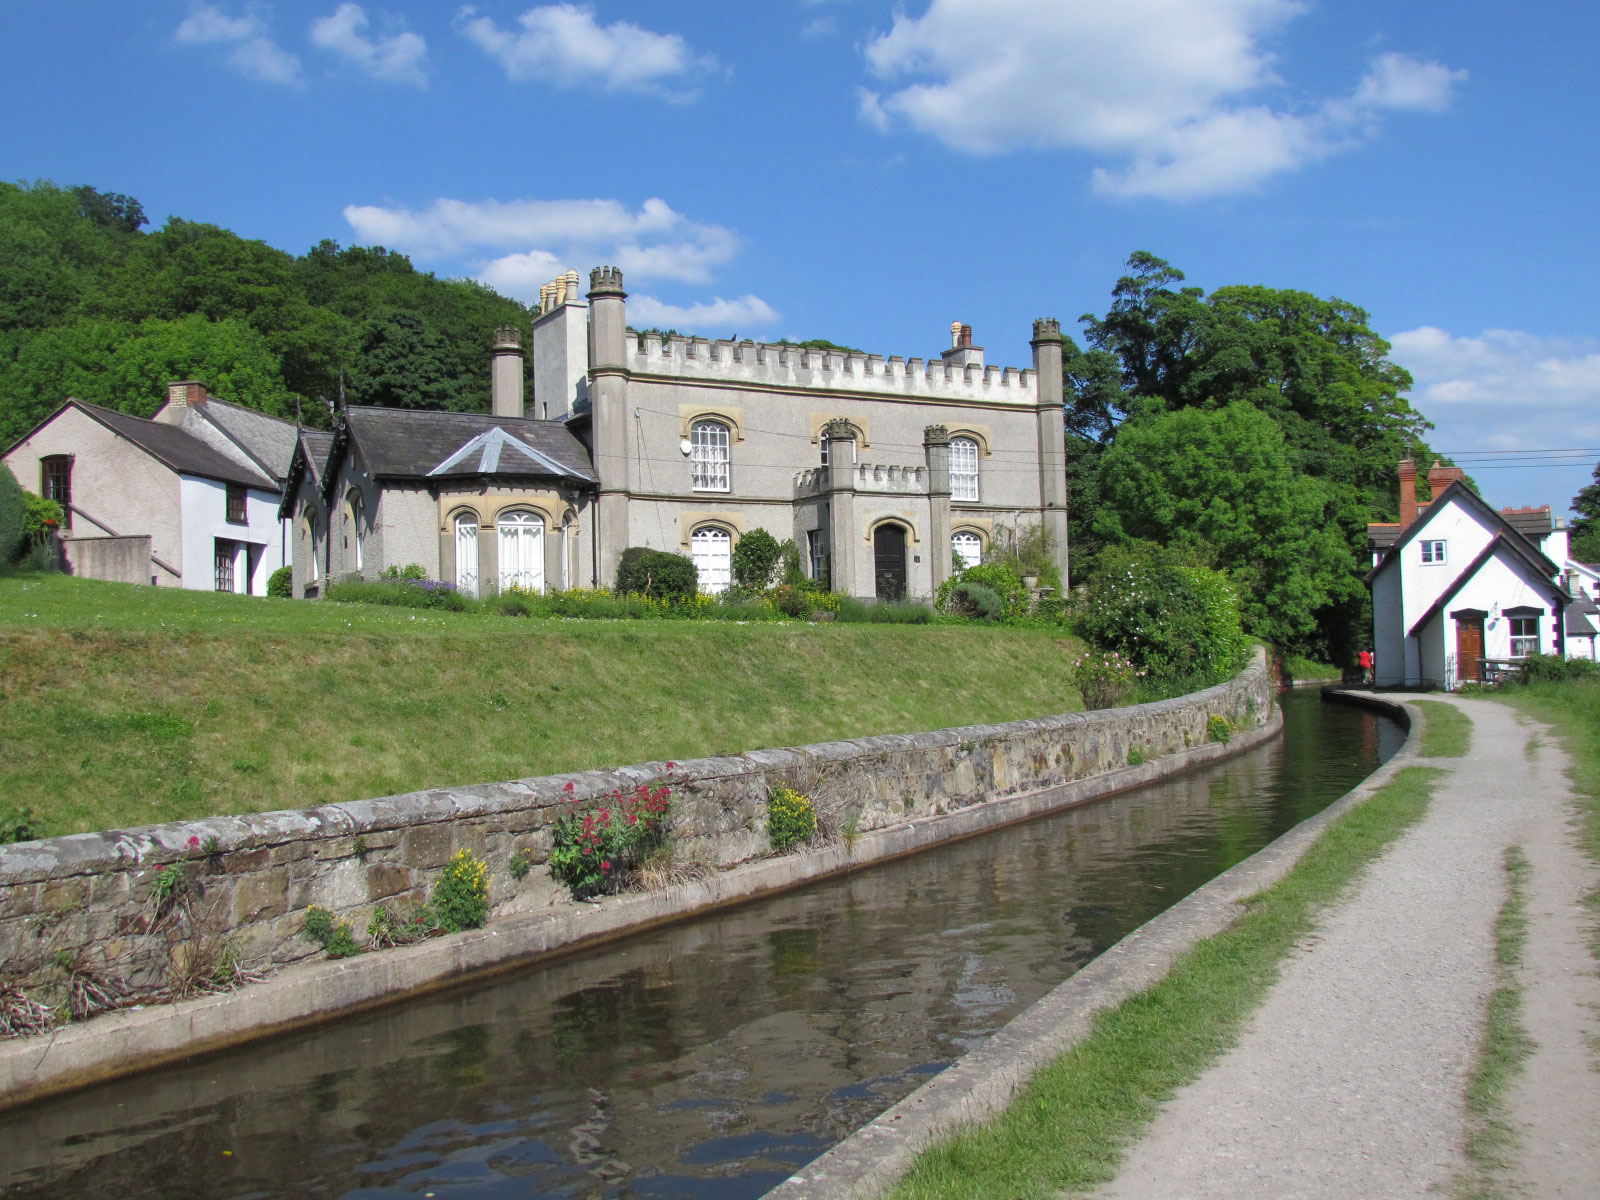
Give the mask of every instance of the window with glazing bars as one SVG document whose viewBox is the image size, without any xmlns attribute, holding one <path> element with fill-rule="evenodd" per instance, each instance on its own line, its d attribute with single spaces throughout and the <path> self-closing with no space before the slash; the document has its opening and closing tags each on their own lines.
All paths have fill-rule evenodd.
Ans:
<svg viewBox="0 0 1600 1200">
<path fill-rule="evenodd" d="M 691 436 L 692 489 L 696 491 L 709 491 L 726 492 L 730 490 L 729 466 L 729 429 L 718 422 L 700 422 L 693 426 Z"/>
<path fill-rule="evenodd" d="M 41 458 L 41 494 L 43 498 L 57 501 L 63 511 L 63 528 L 70 529 L 72 524 L 71 503 L 71 485 L 72 455 L 53 455 Z"/>
<path fill-rule="evenodd" d="M 222 539 L 216 539 L 214 557 L 215 574 L 214 591 L 232 593 L 235 589 L 234 566 L 237 546 L 234 542 Z"/>
<path fill-rule="evenodd" d="M 226 484 L 226 519 L 228 523 L 243 524 L 248 523 L 247 510 L 247 490 L 243 485 L 233 484 Z"/>
<path fill-rule="evenodd" d="M 1510 617 L 1510 652 L 1512 658 L 1523 658 L 1539 652 L 1539 618 L 1534 616 Z"/>
<path fill-rule="evenodd" d="M 978 445 L 975 440 L 968 438 L 953 438 L 950 444 L 950 465 L 951 499 L 959 501 L 977 501 L 979 497 Z"/>
</svg>

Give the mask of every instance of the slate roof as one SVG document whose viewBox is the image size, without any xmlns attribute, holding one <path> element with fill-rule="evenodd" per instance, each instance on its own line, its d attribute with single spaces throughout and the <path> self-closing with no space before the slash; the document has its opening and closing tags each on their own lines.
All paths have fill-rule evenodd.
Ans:
<svg viewBox="0 0 1600 1200">
<path fill-rule="evenodd" d="M 1501 516 L 1517 531 L 1536 545 L 1552 532 L 1551 510 L 1548 505 L 1517 508 L 1504 508 L 1499 510 Z"/>
<path fill-rule="evenodd" d="M 1572 601 L 1565 609 L 1565 632 L 1567 636 L 1590 637 L 1600 635 L 1600 606 L 1586 597 L 1580 596 Z"/>
<path fill-rule="evenodd" d="M 351 406 L 344 410 L 344 424 L 372 475 L 381 478 L 461 478 L 488 475 L 563 477 L 599 484 L 588 451 L 562 422 L 492 416 L 484 414 Z"/>
<path fill-rule="evenodd" d="M 131 442 L 174 471 L 275 492 L 279 491 L 279 484 L 263 474 L 235 461 L 179 427 L 132 416 L 74 399 L 67 402 L 125 439 Z"/>
<path fill-rule="evenodd" d="M 215 425 L 242 447 L 265 471 L 280 482 L 287 477 L 296 442 L 296 428 L 294 423 L 208 396 L 205 404 L 192 406 L 190 411 Z"/>
</svg>

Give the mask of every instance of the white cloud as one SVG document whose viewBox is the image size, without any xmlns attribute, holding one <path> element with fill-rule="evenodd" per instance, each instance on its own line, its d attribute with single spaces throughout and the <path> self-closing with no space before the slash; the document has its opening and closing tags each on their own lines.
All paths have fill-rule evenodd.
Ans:
<svg viewBox="0 0 1600 1200">
<path fill-rule="evenodd" d="M 625 21 L 600 26 L 592 8 L 568 2 L 531 8 L 516 19 L 521 31 L 505 29 L 470 6 L 461 9 L 457 19 L 461 32 L 499 63 L 512 81 L 540 79 L 565 87 L 592 87 L 607 91 L 648 93 L 681 103 L 694 99 L 698 92 L 684 83 L 716 65 L 712 57 L 695 52 L 680 35 L 655 33 Z"/>
<path fill-rule="evenodd" d="M 260 81 L 295 86 L 301 82 L 301 70 L 299 58 L 280 47 L 270 35 L 263 20 L 253 6 L 237 17 L 228 16 L 211 4 L 197 2 L 173 35 L 178 43 L 189 45 L 229 45 L 227 61 L 244 76 Z"/>
<path fill-rule="evenodd" d="M 637 327 L 660 326 L 693 333 L 753 331 L 769 330 L 781 320 L 780 315 L 756 295 L 747 294 L 732 300 L 716 297 L 709 301 L 683 306 L 668 304 L 648 295 L 630 296 L 628 314 L 630 322 Z"/>
<path fill-rule="evenodd" d="M 310 28 L 310 38 L 317 47 L 342 56 L 374 78 L 419 87 L 427 87 L 426 41 L 419 35 L 399 28 L 385 35 L 373 37 L 366 33 L 369 19 L 364 9 L 356 3 L 343 3 L 330 15 L 317 19 Z"/>
<path fill-rule="evenodd" d="M 1391 358 L 1414 374 L 1411 403 L 1437 426 L 1429 442 L 1445 451 L 1523 451 L 1600 446 L 1600 344 L 1593 339 L 1550 336 L 1495 328 L 1473 336 L 1456 336 L 1431 325 L 1393 335 Z M 1546 461 L 1525 471 L 1484 465 L 1519 461 L 1513 454 L 1497 460 L 1486 456 L 1466 459 L 1463 463 L 1498 504 L 1550 503 L 1563 512 L 1570 497 L 1591 479 L 1594 456 L 1574 462 Z"/>
<path fill-rule="evenodd" d="M 1183 200 L 1247 190 L 1276 175 L 1324 157 L 1375 133 L 1380 114 L 1390 110 L 1440 111 L 1466 73 L 1396 53 L 1380 55 L 1349 94 L 1304 105 L 1275 106 L 1265 102 L 1263 93 L 1285 87 L 1262 40 L 1305 9 L 1298 0 L 1094 0 L 933 0 L 921 18 L 898 14 L 891 29 L 865 46 L 869 66 L 885 90 L 863 92 L 862 119 L 882 129 L 897 120 L 970 154 L 994 154 L 1020 148 L 1071 148 L 1114 160 L 1094 171 L 1094 188 L 1102 194 Z"/>
<path fill-rule="evenodd" d="M 634 209 L 614 199 L 531 200 L 470 202 L 444 198 L 421 210 L 364 205 L 348 205 L 343 214 L 360 238 L 425 257 L 488 252 L 489 260 L 480 262 L 481 277 L 498 287 L 560 263 L 599 262 L 615 264 L 634 277 L 702 283 L 739 251 L 739 237 L 724 226 L 691 221 L 657 197 Z M 532 295 L 551 276 L 532 281 Z"/>
</svg>

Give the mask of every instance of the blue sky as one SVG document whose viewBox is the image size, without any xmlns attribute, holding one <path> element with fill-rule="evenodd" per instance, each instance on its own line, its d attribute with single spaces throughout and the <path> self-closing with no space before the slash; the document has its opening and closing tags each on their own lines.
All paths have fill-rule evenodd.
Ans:
<svg viewBox="0 0 1600 1200">
<path fill-rule="evenodd" d="M 169 214 L 215 222 L 298 254 L 320 239 L 390 245 L 437 274 L 477 276 L 526 301 L 565 267 L 623 266 L 633 319 L 714 335 L 824 337 L 879 353 L 926 356 L 946 346 L 951 320 L 970 322 L 993 363 L 1026 365 L 1032 318 L 1102 312 L 1127 254 L 1143 248 L 1169 259 L 1202 288 L 1252 282 L 1339 296 L 1363 306 L 1417 380 L 1412 401 L 1438 425 L 1432 443 L 1466 462 L 1494 502 L 1567 504 L 1600 457 L 1600 324 L 1595 307 L 1599 8 L 1590 4 L 1387 3 L 1358 0 L 703 0 L 693 4 L 595 0 L 592 4 L 186 0 L 120 6 L 61 0 L 8 5 L 0 22 L 0 157 L 7 178 L 81 183 L 137 195 L 157 225 Z M 1574 449 L 1566 461 L 1504 453 Z"/>
</svg>

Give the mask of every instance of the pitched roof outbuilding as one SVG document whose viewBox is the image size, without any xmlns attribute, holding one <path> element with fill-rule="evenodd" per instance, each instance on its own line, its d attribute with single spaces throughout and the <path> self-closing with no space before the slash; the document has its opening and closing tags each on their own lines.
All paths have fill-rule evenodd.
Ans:
<svg viewBox="0 0 1600 1200">
<path fill-rule="evenodd" d="M 280 484 L 261 473 L 235 461 L 179 427 L 137 417 L 71 398 L 66 405 L 76 408 L 177 472 L 277 492 Z"/>
</svg>

